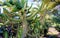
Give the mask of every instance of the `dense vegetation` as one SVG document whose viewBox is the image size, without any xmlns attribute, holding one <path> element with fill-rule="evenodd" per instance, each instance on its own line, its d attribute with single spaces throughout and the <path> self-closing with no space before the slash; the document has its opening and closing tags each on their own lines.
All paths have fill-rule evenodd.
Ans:
<svg viewBox="0 0 60 38">
<path fill-rule="evenodd" d="M 47 34 L 48 32 L 49 27 L 53 27 L 57 29 L 59 33 L 60 31 L 60 7 L 59 3 L 60 5 L 60 0 L 41 0 L 42 4 L 37 6 L 37 9 L 36 7 L 32 7 L 33 5 L 32 3 L 30 7 L 28 5 L 28 0 L 7 0 L 3 2 L 0 2 L 0 4 L 3 8 L 3 13 L 0 13 L 0 37 L 3 36 L 1 37 L 8 38 L 41 38 L 42 37 L 43 38 L 45 35 L 45 37 L 49 35 Z M 36 1 L 38 0 L 33 0 Z M 52 33 L 52 35 L 53 35 L 53 34 Z M 55 37 L 54 36 L 54 38 L 55 38 Z"/>
</svg>

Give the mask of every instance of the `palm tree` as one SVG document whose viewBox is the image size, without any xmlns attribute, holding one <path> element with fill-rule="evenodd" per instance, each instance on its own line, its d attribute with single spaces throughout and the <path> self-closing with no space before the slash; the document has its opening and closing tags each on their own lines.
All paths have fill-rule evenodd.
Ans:
<svg viewBox="0 0 60 38">
<path fill-rule="evenodd" d="M 55 10 L 53 9 L 57 4 L 58 2 L 57 1 L 53 1 L 53 2 L 50 0 L 42 0 L 42 5 L 41 3 L 39 14 L 40 12 L 40 24 L 41 22 L 42 26 L 47 26 L 45 24 L 46 20 L 45 22 L 46 18 L 44 17 L 48 14 L 49 15 L 47 12 L 50 10 Z M 44 33 L 44 30 L 41 31 Z M 57 2 L 57 3 L 56 4 L 56 2 Z M 43 35 L 44 35 L 44 34 L 43 33 Z"/>
<path fill-rule="evenodd" d="M 26 2 L 25 0 L 20 0 L 22 1 L 16 0 L 17 1 L 13 0 L 7 0 L 2 4 L 8 8 L 5 8 L 4 6 L 4 13 L 3 14 L 7 15 L 8 18 L 6 18 L 8 22 L 6 24 L 5 22 L 5 25 L 10 22 L 12 22 L 12 24 L 14 23 L 18 23 L 19 22 L 20 24 L 20 20 L 22 22 L 23 30 L 22 38 L 26 37 L 25 36 L 27 31 L 26 30 L 27 28 L 27 24 L 26 17 L 25 13 L 26 14 L 24 10 L 25 10 L 25 7 L 24 6 Z M 16 20 L 15 18 L 12 18 L 16 16 L 17 16 L 21 19 Z M 18 14 L 17 14 L 13 12 L 17 12 L 18 10 Z M 23 12 L 23 15 L 20 14 Z M 24 31 L 25 31 L 26 31 L 25 33 Z M 20 38 L 19 36 L 18 38 Z M 15 10 L 15 8 L 16 8 L 16 9 Z M 9 20 L 10 21 L 8 21 L 8 20 Z M 12 26 L 12 27 L 13 27 L 14 26 Z M 18 32 L 19 32 L 19 31 L 18 30 Z"/>
<path fill-rule="evenodd" d="M 6 0 L 5 2 L 2 3 L 3 6 L 4 8 L 4 13 L 3 14 L 2 13 L 0 17 L 1 17 L 1 19 L 3 19 L 3 24 L 2 25 L 11 25 L 14 30 L 14 28 L 13 28 L 14 24 L 17 24 L 18 27 L 18 29 L 17 29 L 17 38 L 25 38 L 28 35 L 35 37 L 36 36 L 36 37 L 39 36 L 40 37 L 40 35 L 37 34 L 39 33 L 39 29 L 42 33 L 44 33 L 44 30 L 46 26 L 45 26 L 45 23 L 46 21 L 45 20 L 46 20 L 46 16 L 47 14 L 49 15 L 47 12 L 55 7 L 57 3 L 56 3 L 56 1 L 51 2 L 51 0 L 41 0 L 42 2 L 41 6 L 38 6 L 38 8 L 32 8 L 32 4 L 31 7 L 29 7 L 27 6 L 27 0 Z M 34 34 L 31 35 L 30 34 L 28 34 L 28 32 L 30 30 L 31 27 L 30 26 L 32 26 L 32 29 L 34 30 L 35 33 L 37 33 L 35 36 Z M 38 15 L 37 14 L 39 14 L 40 16 L 38 17 Z M 39 25 L 37 27 L 34 26 Z M 22 29 L 22 32 L 21 32 L 21 29 Z M 42 34 L 41 36 L 45 34 Z M 30 14 L 29 16 L 28 14 Z M 40 22 L 39 22 L 40 19 Z M 20 27 L 21 24 L 21 27 Z M 28 21 L 30 21 L 28 22 Z M 31 25 L 29 26 L 29 25 Z M 42 28 L 41 27 L 42 26 Z M 45 27 L 43 28 L 43 27 Z M 22 28 L 20 29 L 20 28 Z M 38 29 L 38 28 L 40 28 Z M 7 34 L 7 32 L 6 33 Z M 32 10 L 31 9 L 32 9 Z M 30 11 L 31 10 L 31 11 Z M 28 15 L 28 16 L 27 16 Z M 30 27 L 30 28 L 29 28 Z M 38 32 L 38 33 L 37 33 Z M 21 33 L 22 33 L 22 34 Z M 21 34 L 21 35 L 20 35 Z M 14 38 L 15 38 L 15 37 Z"/>
</svg>

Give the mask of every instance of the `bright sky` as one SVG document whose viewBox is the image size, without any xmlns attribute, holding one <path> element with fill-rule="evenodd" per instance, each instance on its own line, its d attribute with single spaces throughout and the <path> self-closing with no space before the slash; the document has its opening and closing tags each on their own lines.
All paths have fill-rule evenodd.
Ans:
<svg viewBox="0 0 60 38">
<path fill-rule="evenodd" d="M 0 1 L 4 2 L 6 0 L 0 0 Z"/>
<path fill-rule="evenodd" d="M 37 7 L 37 3 L 39 5 L 41 5 L 41 1 L 39 2 L 33 2 L 34 1 L 32 0 L 28 0 L 28 6 L 32 6 L 30 5 L 33 3 L 33 7 Z"/>
</svg>

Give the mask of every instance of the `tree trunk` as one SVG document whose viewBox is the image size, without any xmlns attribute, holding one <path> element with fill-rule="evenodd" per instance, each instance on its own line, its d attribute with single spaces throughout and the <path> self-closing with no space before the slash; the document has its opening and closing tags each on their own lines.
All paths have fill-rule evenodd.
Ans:
<svg viewBox="0 0 60 38">
<path fill-rule="evenodd" d="M 25 38 L 27 33 L 27 24 L 26 20 L 24 21 L 23 22 L 23 29 L 22 38 Z"/>
<path fill-rule="evenodd" d="M 25 11 L 23 15 L 19 14 L 22 15 L 20 17 L 22 21 L 22 26 L 23 30 L 21 38 L 25 38 L 28 30 L 27 25 L 28 27 L 28 24 L 26 18 L 26 14 Z"/>
</svg>

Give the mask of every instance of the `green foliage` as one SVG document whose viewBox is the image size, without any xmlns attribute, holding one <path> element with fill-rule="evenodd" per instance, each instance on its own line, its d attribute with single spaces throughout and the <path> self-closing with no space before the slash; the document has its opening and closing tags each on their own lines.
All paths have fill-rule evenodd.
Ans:
<svg viewBox="0 0 60 38">
<path fill-rule="evenodd" d="M 27 3 L 27 0 L 21 0 L 21 1 L 20 0 L 9 0 L 9 1 L 6 1 L 3 3 L 3 6 L 7 6 L 7 7 L 4 7 L 3 11 L 4 10 L 4 13 L 3 14 L 0 14 L 0 19 L 2 19 L 3 22 L 2 23 L 0 23 L 0 25 L 2 26 L 2 25 L 5 25 L 6 26 L 7 25 L 7 28 L 10 25 L 12 29 L 11 30 L 13 29 L 13 32 L 15 32 L 16 33 L 16 35 L 18 38 L 21 38 L 23 36 L 23 37 L 26 37 L 29 38 L 29 37 L 39 37 L 42 36 L 48 33 L 43 33 L 46 32 L 44 31 L 46 29 L 48 31 L 48 28 L 53 25 L 51 25 L 55 23 L 55 24 L 58 24 L 56 25 L 56 29 L 58 29 L 59 30 L 60 29 L 59 23 L 60 23 L 60 19 L 59 19 L 60 17 L 59 17 L 55 15 L 53 18 L 52 15 L 56 14 L 58 11 L 54 10 L 53 13 L 51 13 L 51 15 L 45 12 L 50 12 L 48 10 L 50 10 L 53 9 L 56 4 L 55 2 L 52 2 L 50 0 L 47 0 L 45 1 L 45 0 L 42 0 L 42 3 L 40 7 L 37 8 L 36 10 L 35 8 L 32 8 L 32 4 L 31 7 L 28 8 L 26 3 Z M 9 34 L 8 31 L 4 31 L 4 37 L 7 38 L 9 37 L 8 34 Z M 50 17 L 48 19 L 44 17 L 47 15 Z M 18 28 L 14 29 L 15 24 L 17 24 L 16 27 Z M 12 38 L 13 36 L 11 35 Z M 44 6 L 46 6 L 45 8 Z M 40 16 L 38 16 L 39 14 Z M 57 28 L 57 27 L 59 27 L 59 28 Z M 16 31 L 14 31 L 14 30 L 16 30 Z M 28 35 L 29 37 L 27 37 Z M 5 8 L 8 8 L 8 9 Z M 48 1 L 46 2 L 46 1 Z M 50 3 L 52 3 L 50 4 Z M 50 8 L 52 8 L 50 9 Z M 8 9 L 10 9 L 8 10 Z M 31 9 L 33 9 L 31 10 Z M 17 17 L 19 17 L 17 18 Z M 26 30 L 26 29 L 28 29 Z M 27 30 L 29 30 L 27 31 Z M 16 32 L 16 31 L 18 31 Z M 23 32 L 23 31 L 25 31 Z M 26 32 L 28 32 L 26 33 Z M 27 34 L 25 35 L 25 34 Z M 51 5 L 52 4 L 52 5 Z M 29 14 L 29 15 L 28 14 Z M 28 15 L 28 16 L 27 15 Z M 56 17 L 55 17 L 56 16 Z M 58 26 L 57 25 L 58 25 Z"/>
<path fill-rule="evenodd" d="M 6 31 L 4 31 L 4 38 L 8 38 L 8 32 Z"/>
</svg>

